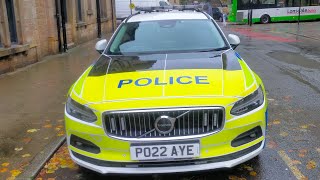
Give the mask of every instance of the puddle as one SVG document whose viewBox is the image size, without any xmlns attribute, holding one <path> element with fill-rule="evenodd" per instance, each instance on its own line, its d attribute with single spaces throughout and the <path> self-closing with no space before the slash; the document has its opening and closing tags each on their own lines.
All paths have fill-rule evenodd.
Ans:
<svg viewBox="0 0 320 180">
<path fill-rule="evenodd" d="M 284 51 L 272 51 L 274 52 L 267 53 L 267 55 L 279 61 L 294 65 L 300 66 L 311 69 L 320 69 L 320 63 L 312 59 L 306 58 L 308 57 L 303 56 L 299 53 L 290 52 Z"/>
</svg>

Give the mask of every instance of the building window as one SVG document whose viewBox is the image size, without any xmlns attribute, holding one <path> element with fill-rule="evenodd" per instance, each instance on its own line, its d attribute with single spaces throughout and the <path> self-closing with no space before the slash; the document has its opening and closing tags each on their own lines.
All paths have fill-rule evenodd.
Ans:
<svg viewBox="0 0 320 180">
<path fill-rule="evenodd" d="M 100 0 L 100 11 L 101 17 L 102 19 L 106 19 L 107 17 L 107 4 L 106 0 Z"/>
<path fill-rule="evenodd" d="M 83 22 L 83 12 L 82 14 L 83 11 L 82 0 L 76 0 L 77 10 L 77 22 Z"/>
<path fill-rule="evenodd" d="M 12 43 L 16 43 L 18 42 L 17 35 L 16 24 L 14 8 L 13 0 L 7 0 L 5 1 L 6 3 L 7 14 L 8 20 L 10 36 L 10 39 Z"/>
</svg>

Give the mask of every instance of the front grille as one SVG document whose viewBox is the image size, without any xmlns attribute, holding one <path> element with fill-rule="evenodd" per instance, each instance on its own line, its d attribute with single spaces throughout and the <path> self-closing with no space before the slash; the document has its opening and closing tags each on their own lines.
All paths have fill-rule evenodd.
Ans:
<svg viewBox="0 0 320 180">
<path fill-rule="evenodd" d="M 104 115 L 104 123 L 107 134 L 115 137 L 124 138 L 147 138 L 170 137 L 190 136 L 197 135 L 202 135 L 216 132 L 222 129 L 224 122 L 224 108 L 220 107 L 197 107 L 195 108 L 187 108 L 165 109 L 150 109 L 144 110 L 124 111 L 120 111 L 106 112 Z M 167 116 L 171 117 L 175 119 L 174 126 L 171 132 L 167 134 L 163 134 L 155 130 L 155 123 L 156 119 L 161 116 Z"/>
</svg>

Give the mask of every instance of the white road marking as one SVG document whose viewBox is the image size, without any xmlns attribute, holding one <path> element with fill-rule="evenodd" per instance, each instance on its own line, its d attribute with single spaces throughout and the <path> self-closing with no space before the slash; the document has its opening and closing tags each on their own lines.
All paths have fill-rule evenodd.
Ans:
<svg viewBox="0 0 320 180">
<path fill-rule="evenodd" d="M 301 172 L 293 163 L 292 159 L 284 152 L 286 151 L 278 151 L 278 153 L 279 155 L 289 168 L 290 170 L 298 180 L 306 179 L 306 178 Z"/>
</svg>

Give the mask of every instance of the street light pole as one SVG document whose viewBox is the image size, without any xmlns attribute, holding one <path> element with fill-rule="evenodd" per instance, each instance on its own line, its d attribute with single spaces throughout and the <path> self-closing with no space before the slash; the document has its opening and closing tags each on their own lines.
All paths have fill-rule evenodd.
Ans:
<svg viewBox="0 0 320 180">
<path fill-rule="evenodd" d="M 252 25 L 252 12 L 253 14 L 252 9 L 252 5 L 253 1 L 251 0 L 249 2 L 248 15 L 248 23 L 251 27 Z"/>
<path fill-rule="evenodd" d="M 301 0 L 300 0 L 299 5 L 299 9 L 298 22 L 298 26 L 300 24 L 301 10 Z"/>
<path fill-rule="evenodd" d="M 298 14 L 299 12 L 298 17 L 298 23 L 297 36 L 296 38 L 298 38 L 300 30 L 300 24 L 301 10 L 301 2 L 303 1 L 300 0 L 299 3 L 299 10 Z"/>
</svg>

